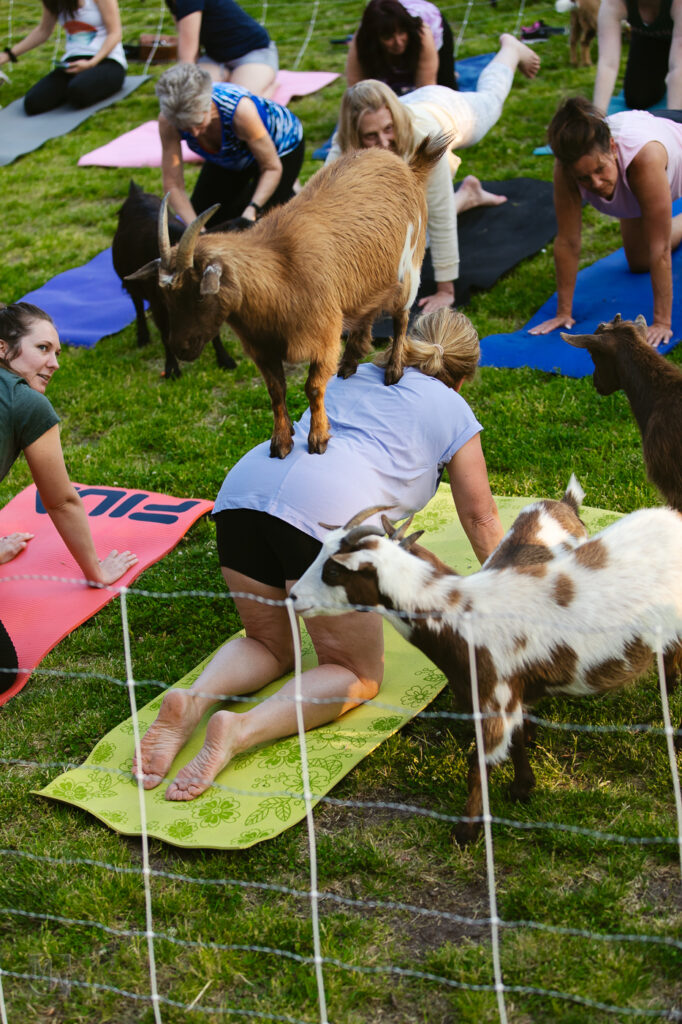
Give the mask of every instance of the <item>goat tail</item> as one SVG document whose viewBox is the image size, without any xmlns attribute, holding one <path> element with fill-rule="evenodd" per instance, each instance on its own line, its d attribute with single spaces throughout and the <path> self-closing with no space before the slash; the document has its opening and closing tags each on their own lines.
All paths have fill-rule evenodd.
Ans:
<svg viewBox="0 0 682 1024">
<path fill-rule="evenodd" d="M 425 182 L 429 174 L 438 161 L 448 150 L 452 141 L 452 136 L 447 133 L 426 136 L 415 150 L 408 161 L 408 165 L 421 184 Z"/>
<path fill-rule="evenodd" d="M 583 500 L 585 496 L 585 492 L 575 476 L 576 475 L 572 473 L 562 500 L 563 502 L 571 507 L 578 514 Z"/>
</svg>

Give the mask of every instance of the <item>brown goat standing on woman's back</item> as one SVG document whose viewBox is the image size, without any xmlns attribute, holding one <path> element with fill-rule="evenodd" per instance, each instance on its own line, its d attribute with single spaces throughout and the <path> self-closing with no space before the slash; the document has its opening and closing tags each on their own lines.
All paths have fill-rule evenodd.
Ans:
<svg viewBox="0 0 682 1024">
<path fill-rule="evenodd" d="M 427 177 L 448 146 L 447 136 L 426 137 L 407 163 L 388 151 L 373 148 L 350 154 L 316 173 L 300 193 L 283 206 L 271 210 L 249 231 L 235 235 L 200 236 L 201 228 L 213 211 L 206 211 L 191 224 L 175 248 L 160 235 L 161 257 L 132 276 L 157 274 L 171 316 L 170 346 L 179 358 L 193 361 L 226 320 L 263 375 L 272 402 L 274 423 L 270 455 L 283 458 L 291 451 L 293 426 L 286 407 L 286 384 L 282 362 L 311 361 L 305 388 L 312 412 L 308 443 L 310 453 L 324 453 L 330 436 L 324 401 L 325 385 L 337 370 L 345 377 L 355 372 L 359 359 L 370 350 L 372 321 L 382 310 L 392 314 L 394 330 L 393 362 L 386 369 L 386 384 L 395 383 L 402 375 L 402 350 L 410 308 L 417 294 L 425 242 L 426 211 L 425 188 Z M 339 368 L 340 340 L 344 325 L 349 332 L 345 352 Z"/>
<path fill-rule="evenodd" d="M 594 335 L 573 335 L 562 333 L 561 338 L 573 346 L 587 349 L 594 363 L 593 382 L 600 395 L 608 395 L 621 388 L 625 393 L 641 432 L 643 455 L 648 477 L 659 490 L 670 506 L 682 512 L 682 372 L 646 342 L 646 321 L 640 314 L 635 321 L 624 321 L 618 313 L 612 322 L 599 324 Z"/>
</svg>

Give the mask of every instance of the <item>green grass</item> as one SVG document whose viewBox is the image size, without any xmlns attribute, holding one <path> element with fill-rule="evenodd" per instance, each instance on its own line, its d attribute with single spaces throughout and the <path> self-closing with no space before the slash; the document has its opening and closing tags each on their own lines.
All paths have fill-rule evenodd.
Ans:
<svg viewBox="0 0 682 1024">
<path fill-rule="evenodd" d="M 680 948 L 564 934 L 557 929 L 577 929 L 594 935 L 634 933 L 682 941 L 679 866 L 674 845 L 620 844 L 532 825 L 550 821 L 628 836 L 672 836 L 676 828 L 669 768 L 661 736 L 541 728 L 532 760 L 539 784 L 528 806 L 513 805 L 507 796 L 510 765 L 495 770 L 491 784 L 492 813 L 529 827 L 494 827 L 499 913 L 504 922 L 536 921 L 554 932 L 522 925 L 503 928 L 501 957 L 510 1021 L 570 1024 L 648 1019 L 646 1011 L 682 1007 Z M 32 977 L 1 979 L 9 1022 L 151 1022 L 144 909 L 139 842 L 117 836 L 81 811 L 30 796 L 58 772 L 53 763 L 81 762 L 103 733 L 130 714 L 126 690 L 100 677 L 124 678 L 119 603 L 114 602 L 60 643 L 0 717 L 3 762 L 0 848 L 43 859 L 3 854 L 0 903 L 0 951 L 2 968 Z M 489 930 L 467 920 L 489 916 L 484 845 L 459 851 L 444 816 L 458 812 L 464 803 L 470 731 L 446 714 L 454 710 L 447 692 L 428 710 L 440 716 L 418 718 L 362 762 L 331 794 L 343 805 L 321 803 L 315 812 L 322 892 L 359 903 L 321 903 L 322 955 L 353 967 L 325 966 L 329 1018 L 340 1024 L 495 1022 L 496 1014 Z M 269 947 L 307 958 L 313 954 L 309 902 L 297 894 L 308 887 L 307 835 L 302 825 L 244 853 L 186 851 L 151 843 L 154 928 L 160 993 L 167 999 L 205 1008 L 201 1014 L 162 1005 L 163 1022 L 235 1020 L 238 1012 L 319 1021 L 313 969 L 291 958 L 247 949 L 224 951 L 181 942 Z M 64 449 L 72 479 L 213 498 L 231 464 L 271 430 L 269 403 L 260 376 L 226 331 L 226 342 L 240 364 L 233 374 L 217 371 L 210 348 L 173 383 L 163 382 L 161 344 L 138 351 L 131 326 L 88 351 L 67 348 L 49 394 L 62 419 Z M 559 496 L 573 470 L 586 488 L 587 503 L 626 512 L 661 501 L 645 477 L 638 433 L 623 394 L 600 399 L 589 380 L 572 380 L 532 371 L 484 369 L 464 393 L 485 426 L 484 444 L 493 490 L 502 494 Z M 9 302 L 109 245 L 131 172 L 75 166 L 79 156 L 157 114 L 152 82 L 64 136 L 2 169 L 1 298 Z M 532 154 L 561 95 L 592 90 L 593 71 L 569 69 L 565 36 L 538 45 L 544 68 L 536 81 L 517 80 L 500 122 L 478 146 L 463 153 L 463 171 L 485 178 L 551 177 L 550 160 Z M 225 598 L 156 600 L 132 596 L 130 612 L 135 678 L 172 684 L 239 625 L 233 606 Z M 467 311 L 482 335 L 520 327 L 555 288 L 549 248 L 473 299 Z M 544 703 L 539 713 L 554 723 L 662 725 L 657 683 L 654 676 L 604 701 L 555 700 Z M 221 590 L 212 528 L 200 521 L 166 558 L 143 574 L 138 585 L 158 594 L 179 589 Z M 328 43 L 356 26 L 362 3 L 324 0 L 300 67 L 343 70 L 343 50 Z M 492 51 L 500 31 L 513 30 L 519 10 L 511 0 L 475 0 L 459 56 Z M 341 81 L 295 105 L 306 131 L 305 180 L 319 167 L 309 155 L 333 129 L 343 85 Z M 267 24 L 279 44 L 282 67 L 292 67 L 305 37 L 312 5 L 281 0 L 267 5 Z M 619 245 L 617 224 L 587 212 L 582 263 L 587 264 Z M 22 94 L 46 67 L 51 44 L 20 60 L 0 94 L 3 105 Z M 157 27 L 159 4 L 121 0 L 126 43 Z M 15 42 L 37 19 L 38 1 L 17 0 L 12 9 Z M 2 503 L 31 481 L 22 460 L 0 485 Z M 549 5 L 530 0 L 520 21 L 568 22 Z M 297 415 L 305 406 L 300 370 L 290 379 L 290 408 Z M 133 175 L 146 189 L 161 193 L 159 170 L 139 169 Z M 580 1002 L 580 998 L 639 1011 L 609 1014 Z M 446 8 L 457 34 L 466 7 Z M 140 703 L 159 692 L 151 683 L 140 686 Z M 140 999 L 84 985 L 112 985 Z M 84 859 L 116 865 L 118 872 L 79 862 Z M 396 802 L 419 808 L 419 813 L 394 810 Z M 245 4 L 259 17 L 262 5 Z"/>
</svg>

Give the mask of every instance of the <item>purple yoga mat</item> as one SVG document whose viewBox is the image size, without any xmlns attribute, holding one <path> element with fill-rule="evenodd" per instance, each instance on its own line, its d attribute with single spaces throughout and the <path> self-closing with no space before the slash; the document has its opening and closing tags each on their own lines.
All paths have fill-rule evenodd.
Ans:
<svg viewBox="0 0 682 1024">
<path fill-rule="evenodd" d="M 62 342 L 83 347 L 92 347 L 104 336 L 116 333 L 135 320 L 134 306 L 128 294 L 123 290 L 121 282 L 113 267 L 111 248 L 100 253 L 85 265 L 68 270 L 54 277 L 41 287 L 23 296 L 22 301 L 30 302 L 47 311 L 54 320 Z"/>
</svg>

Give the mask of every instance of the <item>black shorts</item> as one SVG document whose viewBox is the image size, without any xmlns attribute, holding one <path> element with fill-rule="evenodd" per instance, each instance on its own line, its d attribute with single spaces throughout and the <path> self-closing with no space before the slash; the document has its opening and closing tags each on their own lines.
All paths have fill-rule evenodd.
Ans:
<svg viewBox="0 0 682 1024">
<path fill-rule="evenodd" d="M 298 580 L 316 558 L 322 546 L 320 541 L 278 518 L 264 512 L 245 509 L 227 509 L 212 515 L 216 525 L 218 553 L 221 567 L 237 571 L 266 585 L 284 589 L 286 580 Z"/>
</svg>

